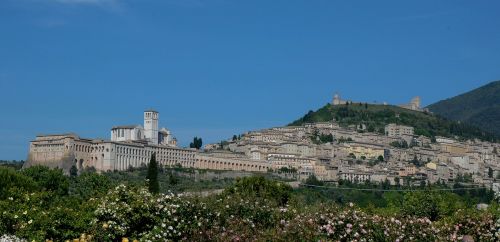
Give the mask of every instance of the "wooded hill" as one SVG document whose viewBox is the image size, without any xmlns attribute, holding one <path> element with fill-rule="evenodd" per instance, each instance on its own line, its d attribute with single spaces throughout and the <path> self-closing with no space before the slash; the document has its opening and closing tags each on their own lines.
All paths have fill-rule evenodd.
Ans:
<svg viewBox="0 0 500 242">
<path fill-rule="evenodd" d="M 500 136 L 500 81 L 495 81 L 481 87 L 455 97 L 440 101 L 427 107 L 433 112 L 449 119 L 469 123 L 489 132 L 493 133 L 497 136 Z"/>
<path fill-rule="evenodd" d="M 334 120 L 342 126 L 345 127 L 352 125 L 366 125 L 368 132 L 377 132 L 384 135 L 384 126 L 391 123 L 413 126 L 416 135 L 423 135 L 431 138 L 436 136 L 455 137 L 463 140 L 477 138 L 485 141 L 496 142 L 500 139 L 494 134 L 484 131 L 477 127 L 462 122 L 452 121 L 427 112 L 419 112 L 390 105 L 378 105 L 358 103 L 348 103 L 348 104 L 335 106 L 328 104 L 315 111 L 310 111 L 301 118 L 289 124 L 289 126 L 297 126 L 305 123 L 322 122 Z"/>
</svg>

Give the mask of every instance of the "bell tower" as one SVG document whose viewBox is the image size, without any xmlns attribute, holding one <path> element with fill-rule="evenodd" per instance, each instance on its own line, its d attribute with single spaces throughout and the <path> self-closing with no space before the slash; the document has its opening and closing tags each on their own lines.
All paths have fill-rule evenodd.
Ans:
<svg viewBox="0 0 500 242">
<path fill-rule="evenodd" d="M 146 139 L 151 143 L 157 145 L 158 143 L 158 131 L 159 131 L 158 127 L 159 113 L 154 110 L 151 109 L 144 111 L 144 134 Z"/>
</svg>

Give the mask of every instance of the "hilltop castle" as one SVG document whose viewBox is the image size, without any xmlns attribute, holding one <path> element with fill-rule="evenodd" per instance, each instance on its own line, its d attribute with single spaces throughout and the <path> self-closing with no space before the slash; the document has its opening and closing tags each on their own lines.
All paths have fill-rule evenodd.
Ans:
<svg viewBox="0 0 500 242">
<path fill-rule="evenodd" d="M 417 96 L 410 100 L 412 101 L 409 102 L 411 103 L 398 105 L 399 107 L 411 110 L 423 112 L 424 111 L 429 111 L 426 109 L 421 108 L 421 98 L 418 96 Z M 332 104 L 333 106 L 340 105 L 344 105 L 347 103 L 361 103 L 359 102 L 355 102 L 348 100 L 342 100 L 340 94 L 336 93 L 335 93 L 333 97 L 331 105 Z M 386 101 L 385 103 L 384 101 L 383 105 L 387 105 Z"/>
</svg>

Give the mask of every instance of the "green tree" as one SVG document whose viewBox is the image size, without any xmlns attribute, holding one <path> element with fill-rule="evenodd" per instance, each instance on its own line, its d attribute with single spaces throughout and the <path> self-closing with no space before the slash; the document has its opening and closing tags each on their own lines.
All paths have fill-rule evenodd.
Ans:
<svg viewBox="0 0 500 242">
<path fill-rule="evenodd" d="M 280 182 L 266 179 L 261 176 L 252 176 L 254 177 L 237 178 L 236 182 L 232 186 L 225 189 L 221 196 L 221 197 L 236 196 L 246 199 L 253 199 L 260 198 L 267 199 L 281 206 L 286 205 L 291 197 L 292 193 L 292 188 L 287 184 Z"/>
<path fill-rule="evenodd" d="M 490 167 L 488 167 L 488 176 L 489 178 L 493 178 L 493 173 L 494 173 L 492 168 Z"/>
<path fill-rule="evenodd" d="M 76 177 L 78 174 L 78 170 L 76 166 L 75 165 L 71 165 L 73 166 L 70 168 L 70 176 L 72 177 Z"/>
<path fill-rule="evenodd" d="M 396 185 L 399 186 L 400 186 L 400 178 L 399 177 L 395 177 L 394 180 Z"/>
<path fill-rule="evenodd" d="M 377 158 L 379 162 L 383 162 L 384 161 L 384 157 L 381 155 L 379 155 L 378 158 Z"/>
<path fill-rule="evenodd" d="M 174 172 L 172 170 L 169 175 L 169 183 L 170 185 L 174 185 L 178 184 L 179 180 L 176 176 Z"/>
<path fill-rule="evenodd" d="M 19 193 L 15 191 L 11 191 L 11 189 L 14 190 L 26 191 L 30 192 L 36 190 L 37 190 L 38 186 L 33 179 L 18 172 L 17 172 L 12 168 L 0 167 L 0 200 L 5 199 L 13 193 Z"/>
<path fill-rule="evenodd" d="M 159 189 L 158 172 L 158 165 L 156 159 L 156 155 L 157 154 L 153 153 L 149 162 L 148 166 L 147 177 L 146 175 L 147 180 L 148 188 L 151 193 L 159 193 Z"/>
<path fill-rule="evenodd" d="M 306 179 L 305 184 L 309 185 L 318 186 L 322 186 L 325 184 L 322 181 L 318 180 L 316 176 L 313 174 L 312 174 Z"/>
<path fill-rule="evenodd" d="M 54 192 L 58 195 L 67 195 L 69 188 L 69 181 L 68 177 L 64 175 L 62 169 L 51 169 L 45 166 L 33 166 L 22 170 L 21 173 L 31 178 L 44 190 Z"/>
<path fill-rule="evenodd" d="M 190 143 L 190 148 L 200 149 L 202 146 L 202 139 L 197 137 L 194 137 L 193 142 Z"/>
<path fill-rule="evenodd" d="M 234 136 L 233 134 L 232 141 L 236 141 L 238 138 L 235 134 Z"/>
<path fill-rule="evenodd" d="M 115 185 L 114 181 L 111 180 L 106 176 L 100 174 L 89 172 L 82 172 L 79 176 L 72 180 L 70 184 L 70 188 L 69 192 L 71 196 L 72 195 L 84 200 L 88 200 L 90 198 L 95 197 L 99 195 L 106 194 L 109 189 Z"/>
</svg>

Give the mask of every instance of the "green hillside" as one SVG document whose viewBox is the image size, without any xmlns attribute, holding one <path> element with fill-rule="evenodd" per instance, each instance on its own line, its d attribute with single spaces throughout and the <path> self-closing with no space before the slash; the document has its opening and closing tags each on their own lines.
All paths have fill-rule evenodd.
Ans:
<svg viewBox="0 0 500 242">
<path fill-rule="evenodd" d="M 288 125 L 292 126 L 301 125 L 305 123 L 330 121 L 334 119 L 342 126 L 356 125 L 365 124 L 369 132 L 378 132 L 383 134 L 385 125 L 390 123 L 394 123 L 411 126 L 415 128 L 415 134 L 419 135 L 423 135 L 431 138 L 437 136 L 454 137 L 456 136 L 461 139 L 466 139 L 477 138 L 483 140 L 495 142 L 499 140 L 497 136 L 483 131 L 477 127 L 455 121 L 451 121 L 429 113 L 413 111 L 390 105 L 378 105 L 356 104 L 341 105 L 335 106 L 328 104 L 316 111 L 310 111 L 301 118 Z"/>
<path fill-rule="evenodd" d="M 449 99 L 443 100 L 429 106 L 428 107 L 431 111 L 449 119 L 456 120 L 469 123 L 500 136 L 500 81 L 496 81 L 471 91 Z"/>
</svg>

